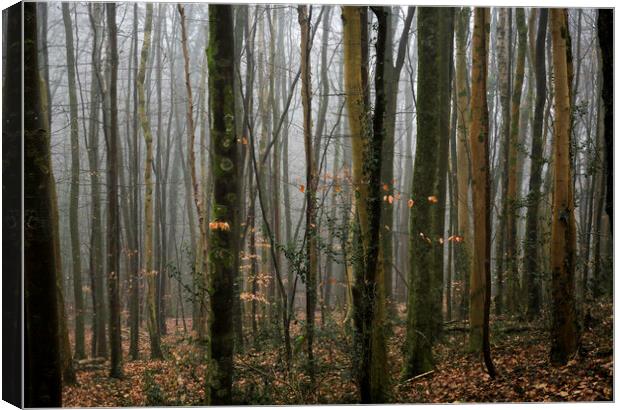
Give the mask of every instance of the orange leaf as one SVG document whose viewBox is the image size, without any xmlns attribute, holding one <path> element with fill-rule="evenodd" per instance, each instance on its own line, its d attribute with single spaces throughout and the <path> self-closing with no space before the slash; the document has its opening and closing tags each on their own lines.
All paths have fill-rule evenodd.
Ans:
<svg viewBox="0 0 620 410">
<path fill-rule="evenodd" d="M 305 187 L 302 183 L 302 185 L 300 185 L 299 189 L 303 194 L 305 191 Z"/>
<path fill-rule="evenodd" d="M 392 204 L 394 199 L 395 198 L 391 195 L 388 195 L 387 199 L 389 204 Z"/>
<path fill-rule="evenodd" d="M 383 190 L 385 191 L 389 191 L 389 187 L 388 184 L 383 184 Z"/>
<path fill-rule="evenodd" d="M 436 203 L 438 202 L 438 198 L 435 196 L 433 195 L 428 197 L 428 201 L 431 203 Z"/>
<path fill-rule="evenodd" d="M 408 207 L 411 208 L 412 208 L 415 203 L 416 202 L 412 199 L 409 199 L 407 203 Z"/>
</svg>

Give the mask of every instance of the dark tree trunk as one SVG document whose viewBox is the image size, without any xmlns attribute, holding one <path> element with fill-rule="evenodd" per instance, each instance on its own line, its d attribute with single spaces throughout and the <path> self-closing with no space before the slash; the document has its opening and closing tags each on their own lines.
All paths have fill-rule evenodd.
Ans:
<svg viewBox="0 0 620 410">
<path fill-rule="evenodd" d="M 614 18 L 614 11 L 611 9 L 600 9 L 598 12 L 598 18 L 597 22 L 599 45 L 601 50 L 603 77 L 603 88 L 602 94 L 604 110 L 604 131 L 605 153 L 606 192 L 605 211 L 609 218 L 609 223 L 610 231 L 613 235 L 613 141 L 613 110 L 614 104 L 613 100 L 614 70 L 613 62 L 614 58 L 613 48 Z"/>
<path fill-rule="evenodd" d="M 532 319 L 539 315 L 541 306 L 541 282 L 542 270 L 538 263 L 539 253 L 539 232 L 538 228 L 540 193 L 542 178 L 542 169 L 544 161 L 543 154 L 543 120 L 545 103 L 547 91 L 546 86 L 545 44 L 547 31 L 548 9 L 539 10 L 539 19 L 535 55 L 536 97 L 535 103 L 534 120 L 532 126 L 532 141 L 529 190 L 527 198 L 527 205 L 524 250 L 524 269 L 527 292 L 527 317 Z"/>
<path fill-rule="evenodd" d="M 7 36 L 7 72 L 5 80 L 5 108 L 16 107 L 15 111 L 8 111 L 4 118 L 6 136 L 18 137 L 20 124 L 12 122 L 22 113 L 15 102 L 20 100 L 22 83 L 21 66 L 23 43 L 23 93 L 24 109 L 23 116 L 24 138 L 24 217 L 27 222 L 24 226 L 24 303 L 25 330 L 24 341 L 25 360 L 24 365 L 25 375 L 24 398 L 26 407 L 60 407 L 62 386 L 59 350 L 56 269 L 53 228 L 53 207 L 56 200 L 52 191 L 50 136 L 42 99 L 37 50 L 37 20 L 36 3 L 22 3 L 24 17 L 23 21 L 20 7 L 9 8 Z M 22 42 L 22 20 L 24 24 Z"/>
<path fill-rule="evenodd" d="M 213 201 L 213 218 L 219 225 L 211 229 L 209 261 L 212 280 L 211 311 L 213 316 L 210 322 L 211 348 L 211 355 L 217 366 L 214 375 L 214 384 L 210 387 L 211 404 L 232 404 L 232 384 L 234 335 L 232 317 L 232 300 L 236 266 L 234 266 L 236 259 L 231 253 L 236 249 L 235 242 L 239 240 L 233 236 L 239 221 L 238 172 L 239 167 L 237 142 L 234 133 L 234 117 L 235 111 L 233 85 L 234 61 L 234 44 L 232 6 L 209 5 L 209 46 L 207 51 L 209 64 L 209 91 L 211 118 L 211 170 L 214 182 Z"/>
<path fill-rule="evenodd" d="M 119 282 L 120 272 L 119 256 L 120 252 L 120 227 L 118 197 L 118 159 L 117 134 L 118 130 L 117 107 L 117 85 L 118 63 L 116 15 L 116 4 L 107 2 L 106 9 L 108 34 L 110 49 L 109 118 L 109 130 L 107 136 L 107 191 L 108 207 L 107 230 L 107 266 L 109 313 L 109 335 L 111 356 L 110 361 L 110 377 L 121 378 L 123 374 L 122 361 Z"/>
</svg>

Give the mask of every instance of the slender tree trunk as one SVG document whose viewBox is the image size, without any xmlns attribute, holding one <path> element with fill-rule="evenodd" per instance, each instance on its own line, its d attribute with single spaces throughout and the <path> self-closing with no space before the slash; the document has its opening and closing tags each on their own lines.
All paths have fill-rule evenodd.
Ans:
<svg viewBox="0 0 620 410">
<path fill-rule="evenodd" d="M 487 51 L 489 15 L 488 9 L 482 8 L 475 8 L 474 15 L 474 29 L 472 43 L 472 90 L 470 103 L 471 111 L 469 134 L 472 153 L 472 164 L 481 164 L 472 168 L 473 205 L 474 213 L 474 264 L 470 281 L 470 350 L 483 352 L 484 359 L 490 377 L 495 377 L 495 370 L 490 356 L 489 335 L 489 317 L 491 293 L 490 248 L 491 241 L 489 159 L 488 118 L 488 112 L 486 96 L 487 84 Z"/>
<path fill-rule="evenodd" d="M 62 12 L 65 31 L 67 62 L 67 70 L 69 90 L 71 148 L 71 174 L 69 216 L 71 243 L 72 267 L 74 298 L 75 324 L 75 359 L 81 359 L 85 357 L 84 336 L 84 305 L 82 288 L 80 244 L 78 224 L 79 190 L 79 179 L 80 165 L 77 98 L 76 93 L 76 75 L 75 54 L 73 42 L 73 31 L 70 14 L 69 3 L 63 2 L 62 7 Z"/>
<path fill-rule="evenodd" d="M 138 209 L 139 195 L 139 175 L 138 130 L 138 91 L 137 86 L 133 86 L 133 121 L 132 126 L 133 135 L 132 142 L 133 146 L 132 153 L 133 155 L 131 167 L 132 195 L 132 209 L 131 211 L 133 223 L 133 234 L 131 235 L 133 239 L 132 254 L 130 272 L 130 299 L 129 303 L 130 327 L 130 355 L 133 360 L 139 359 L 139 334 L 140 312 L 140 279 L 139 270 L 140 264 L 139 237 L 139 213 Z M 137 4 L 134 4 L 133 13 L 133 51 L 132 55 L 134 71 L 133 76 L 136 80 L 138 76 L 138 11 Z"/>
<path fill-rule="evenodd" d="M 153 239 L 154 232 L 153 221 L 153 183 L 152 179 L 153 157 L 153 138 L 146 110 L 146 101 L 144 84 L 145 80 L 146 65 L 151 44 L 151 39 L 153 12 L 153 4 L 147 3 L 146 10 L 144 37 L 141 52 L 141 57 L 137 80 L 139 108 L 139 115 L 146 148 L 146 155 L 144 177 L 145 185 L 144 216 L 145 220 L 144 247 L 145 260 L 144 275 L 147 281 L 147 315 L 151 354 L 151 359 L 159 359 L 163 357 L 160 344 L 160 338 L 156 307 L 156 280 L 157 274 L 153 265 L 154 248 Z"/>
<path fill-rule="evenodd" d="M 506 216 L 508 212 L 508 203 L 507 199 L 510 145 L 510 113 L 511 67 L 512 19 L 512 9 L 500 8 L 497 25 L 497 49 L 498 83 L 502 120 L 500 132 L 501 155 L 498 167 L 502 170 L 498 174 L 501 178 L 501 194 L 498 198 L 501 205 L 501 209 L 498 218 L 498 231 L 496 237 L 496 248 L 495 257 L 496 261 L 497 291 L 495 299 L 495 311 L 496 315 L 504 314 L 505 262 L 505 240 Z"/>
<path fill-rule="evenodd" d="M 469 93 L 467 67 L 467 44 L 471 11 L 470 7 L 462 7 L 457 16 L 456 43 L 456 90 L 457 96 L 456 100 L 457 112 L 457 183 L 455 189 L 455 196 L 458 201 L 457 207 L 458 231 L 459 240 L 454 242 L 455 254 L 455 275 L 461 284 L 461 297 L 459 305 L 459 316 L 462 320 L 467 316 L 469 308 L 469 279 L 472 268 L 473 241 L 470 230 L 470 212 L 469 199 L 471 175 L 471 165 L 467 131 L 469 116 Z"/>
<path fill-rule="evenodd" d="M 117 134 L 118 130 L 117 107 L 117 86 L 118 64 L 116 13 L 116 5 L 112 3 L 106 3 L 106 12 L 109 43 L 110 76 L 109 89 L 109 130 L 106 136 L 107 148 L 107 198 L 108 202 L 107 223 L 107 249 L 108 297 L 110 307 L 109 322 L 109 337 L 111 348 L 110 367 L 110 377 L 121 378 L 123 374 L 122 365 L 121 331 L 120 326 L 120 302 L 119 287 L 120 265 L 119 261 L 120 249 L 120 225 L 118 205 L 118 159 Z M 104 118 L 104 123 L 108 122 Z"/>
<path fill-rule="evenodd" d="M 507 270 L 508 297 L 507 298 L 509 310 L 513 315 L 519 311 L 520 290 L 517 258 L 518 254 L 517 235 L 518 169 L 519 133 L 521 107 L 521 101 L 524 78 L 525 60 L 527 45 L 527 28 L 525 18 L 525 12 L 523 8 L 516 8 L 516 20 L 518 35 L 518 48 L 516 62 L 515 80 L 512 95 L 510 122 L 510 131 L 508 144 L 508 164 L 506 200 L 507 204 L 506 213 L 504 219 L 506 227 L 506 234 L 505 251 Z"/>
<path fill-rule="evenodd" d="M 547 92 L 546 79 L 545 52 L 545 44 L 547 29 L 548 9 L 540 9 L 537 34 L 535 56 L 536 96 L 534 118 L 532 126 L 532 142 L 529 191 L 527 198 L 527 205 L 524 250 L 524 268 L 527 291 L 527 318 L 532 319 L 539 315 L 541 306 L 541 284 L 542 270 L 538 263 L 539 251 L 539 232 L 538 228 L 540 191 L 542 179 L 543 155 L 543 122 L 545 102 Z"/>
<path fill-rule="evenodd" d="M 206 289 L 208 289 L 207 266 L 208 251 L 207 250 L 207 229 L 206 214 L 203 209 L 204 203 L 199 187 L 200 186 L 196 172 L 194 145 L 195 141 L 195 128 L 193 116 L 193 99 L 190 79 L 189 56 L 184 8 L 179 5 L 178 10 L 181 17 L 182 37 L 182 43 L 184 62 L 185 82 L 187 97 L 187 106 L 186 110 L 188 139 L 188 162 L 191 178 L 192 191 L 197 214 L 200 234 L 200 249 L 201 255 L 199 259 L 202 263 L 198 266 L 196 266 L 198 282 L 195 297 L 199 298 L 199 319 L 201 322 L 198 326 L 198 336 L 201 342 L 208 344 L 206 330 L 204 326 L 205 321 L 208 322 L 208 308 L 206 298 Z"/>
<path fill-rule="evenodd" d="M 316 227 L 316 196 L 317 180 L 315 160 L 313 151 L 311 121 L 311 109 L 310 50 L 310 26 L 307 7 L 299 5 L 297 10 L 301 34 L 301 69 L 304 142 L 306 161 L 306 250 L 307 254 L 306 269 L 306 333 L 309 375 L 312 384 L 314 380 L 314 369 L 315 365 L 313 352 L 314 332 L 314 321 L 316 306 L 317 249 L 317 239 L 318 231 Z"/>
</svg>

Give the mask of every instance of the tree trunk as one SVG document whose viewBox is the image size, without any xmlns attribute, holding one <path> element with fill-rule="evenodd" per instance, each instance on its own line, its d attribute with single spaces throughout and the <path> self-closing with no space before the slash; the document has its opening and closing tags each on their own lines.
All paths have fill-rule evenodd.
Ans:
<svg viewBox="0 0 620 410">
<path fill-rule="evenodd" d="M 574 291 L 575 257 L 575 226 L 570 159 L 570 133 L 571 123 L 569 79 L 569 64 L 567 60 L 567 27 L 564 9 L 551 9 L 551 16 L 555 97 L 554 103 L 555 119 L 555 128 L 553 158 L 554 167 L 551 242 L 550 250 L 552 278 L 552 315 L 553 321 L 551 339 L 551 361 L 555 364 L 565 364 L 576 351 L 578 342 L 578 332 L 575 309 Z"/>
<path fill-rule="evenodd" d="M 209 5 L 209 45 L 207 51 L 209 66 L 209 90 L 211 122 L 211 171 L 214 177 L 213 206 L 214 221 L 209 224 L 211 229 L 209 258 L 210 270 L 212 277 L 211 310 L 213 317 L 210 322 L 211 348 L 211 355 L 215 365 L 210 395 L 211 404 L 232 404 L 232 389 L 234 333 L 232 319 L 232 299 L 237 259 L 232 254 L 237 247 L 234 242 L 238 241 L 234 234 L 239 221 L 238 174 L 239 161 L 237 141 L 234 134 L 235 111 L 233 85 L 234 61 L 234 44 L 232 6 Z M 184 48 L 185 55 L 188 49 Z"/>
<path fill-rule="evenodd" d="M 541 306 L 541 284 L 542 270 L 538 263 L 539 251 L 539 232 L 538 228 L 540 191 L 542 179 L 543 155 L 543 122 L 545 101 L 547 92 L 546 83 L 545 48 L 545 44 L 547 29 L 548 9 L 540 9 L 534 62 L 536 79 L 536 97 L 534 115 L 534 120 L 532 126 L 532 142 L 529 191 L 527 198 L 527 205 L 524 247 L 524 268 L 527 292 L 527 317 L 532 320 L 539 315 Z"/>
<path fill-rule="evenodd" d="M 472 87 L 470 104 L 471 110 L 469 133 L 472 155 L 472 164 L 480 164 L 472 168 L 472 180 L 474 221 L 474 264 L 470 280 L 470 326 L 469 347 L 471 351 L 483 352 L 486 366 L 490 376 L 494 378 L 495 372 L 490 356 L 489 338 L 489 320 L 491 280 L 490 267 L 490 244 L 491 240 L 489 160 L 488 111 L 486 96 L 487 86 L 487 51 L 489 15 L 488 9 L 482 8 L 476 8 L 474 12 L 474 28 L 472 44 Z"/>
<path fill-rule="evenodd" d="M 140 279 L 139 270 L 140 264 L 139 237 L 139 212 L 138 208 L 139 196 L 139 178 L 138 129 L 138 93 L 137 86 L 133 86 L 133 119 L 132 124 L 133 132 L 132 145 L 133 143 L 131 171 L 132 193 L 132 207 L 131 212 L 133 223 L 133 233 L 131 236 L 133 239 L 132 254 L 130 270 L 130 299 L 129 304 L 130 338 L 130 355 L 133 360 L 139 359 L 139 335 L 140 313 Z M 134 70 L 133 77 L 137 80 L 138 74 L 138 12 L 137 4 L 134 4 L 133 17 L 133 50 L 132 54 Z"/>
<path fill-rule="evenodd" d="M 66 44 L 67 65 L 70 117 L 71 155 L 71 179 L 70 190 L 69 223 L 71 242 L 72 268 L 74 297 L 75 327 L 75 358 L 79 360 L 85 358 L 84 335 L 84 305 L 82 288 L 80 244 L 78 224 L 79 190 L 79 174 L 80 170 L 79 153 L 78 112 L 76 90 L 76 75 L 75 54 L 73 42 L 73 31 L 70 14 L 69 3 L 64 2 L 62 6 L 62 12 L 65 32 Z"/>
<path fill-rule="evenodd" d="M 148 59 L 151 42 L 151 37 L 153 13 L 153 5 L 149 3 L 146 7 L 146 12 L 144 36 L 141 52 L 141 57 L 137 80 L 139 108 L 139 115 L 146 148 L 146 155 L 144 175 L 145 187 L 144 214 L 145 221 L 144 244 L 145 263 L 143 273 L 147 281 L 147 315 L 151 354 L 151 359 L 163 359 L 160 343 L 160 338 L 156 307 L 156 281 L 157 273 L 154 269 L 153 262 L 154 251 L 153 238 L 154 233 L 153 222 L 153 183 L 152 179 L 153 157 L 153 139 L 146 108 L 145 88 L 144 88 L 146 65 Z"/>
<path fill-rule="evenodd" d="M 384 73 L 387 31 L 387 15 L 381 8 L 373 9 L 378 18 L 377 63 L 375 82 L 375 110 L 372 128 L 369 120 L 368 81 L 368 52 L 367 7 L 342 6 L 342 15 L 344 30 L 343 36 L 345 69 L 345 86 L 352 147 L 352 174 L 354 193 L 353 254 L 354 285 L 352 290 L 354 323 L 355 371 L 361 403 L 376 403 L 384 401 L 387 388 L 386 356 L 384 335 L 385 303 L 381 249 L 379 241 L 381 218 L 381 155 L 384 133 L 384 119 L 386 102 Z"/>
<path fill-rule="evenodd" d="M 118 64 L 116 15 L 116 4 L 107 2 L 106 9 L 109 46 L 110 81 L 109 86 L 109 106 L 110 106 L 108 135 L 106 135 L 107 145 L 107 197 L 108 203 L 107 216 L 107 259 L 109 314 L 109 337 L 111 348 L 110 367 L 110 377 L 121 378 L 123 374 L 122 365 L 121 331 L 120 326 L 120 302 L 119 287 L 120 265 L 119 261 L 120 251 L 120 233 L 118 203 L 118 160 L 117 133 L 118 129 L 117 108 L 117 86 Z M 104 123 L 108 122 L 104 118 Z"/>
<path fill-rule="evenodd" d="M 604 127 L 605 155 L 606 191 L 605 210 L 609 218 L 610 233 L 613 235 L 613 166 L 613 112 L 614 108 L 613 95 L 613 86 L 614 82 L 613 67 L 614 54 L 613 49 L 613 41 L 614 25 L 613 10 L 609 9 L 598 9 L 597 32 L 602 59 L 603 83 Z"/>
<path fill-rule="evenodd" d="M 512 40 L 512 10 L 500 7 L 497 25 L 497 57 L 499 90 L 502 119 L 499 142 L 503 141 L 500 151 L 501 155 L 498 167 L 501 171 L 497 174 L 502 178 L 499 200 L 501 208 L 498 218 L 498 232 L 496 236 L 496 248 L 495 257 L 496 261 L 497 291 L 495 299 L 495 311 L 496 315 L 504 314 L 504 306 L 505 268 L 504 264 L 505 258 L 505 240 L 506 216 L 508 212 L 507 192 L 508 186 L 508 175 L 510 147 L 510 101 L 511 79 L 511 56 L 510 51 Z"/>
<path fill-rule="evenodd" d="M 470 231 L 470 211 L 469 200 L 471 173 L 471 165 L 467 131 L 469 116 L 469 93 L 467 67 L 467 44 L 471 11 L 470 7 L 462 7 L 457 18 L 456 41 L 456 87 L 457 97 L 456 101 L 457 111 L 457 167 L 455 171 L 457 175 L 457 182 L 455 190 L 455 195 L 458 201 L 458 211 L 457 215 L 458 223 L 458 236 L 463 240 L 455 241 L 455 276 L 460 283 L 461 293 L 459 308 L 459 318 L 466 319 L 469 308 L 469 279 L 472 267 L 473 242 Z"/>
<path fill-rule="evenodd" d="M 306 333 L 309 375 L 312 384 L 314 380 L 314 359 L 313 352 L 314 330 L 314 321 L 316 305 L 317 246 L 316 211 L 316 190 L 317 184 L 316 180 L 315 159 L 313 153 L 311 126 L 311 110 L 310 51 L 310 27 L 307 6 L 298 6 L 298 20 L 301 32 L 301 72 L 304 142 L 306 161 L 306 250 L 307 254 L 306 269 Z"/>
<path fill-rule="evenodd" d="M 29 222 L 24 225 L 24 313 L 25 320 L 24 349 L 24 398 L 26 407 L 60 407 L 62 398 L 61 365 L 59 351 L 59 327 L 57 291 L 56 259 L 53 226 L 53 213 L 55 198 L 52 191 L 50 136 L 42 99 L 37 50 L 37 20 L 36 3 L 23 3 L 22 7 L 9 7 L 7 35 L 6 85 L 4 99 L 6 113 L 3 117 L 6 134 L 15 137 L 14 142 L 18 141 L 21 126 L 18 119 L 23 113 L 24 191 L 24 214 Z M 19 105 L 14 103 L 22 98 L 21 88 L 23 84 L 24 112 Z M 20 69 L 23 55 L 23 77 Z"/>
<path fill-rule="evenodd" d="M 518 254 L 517 233 L 518 179 L 517 167 L 519 146 L 520 109 L 524 77 L 526 49 L 528 45 L 527 40 L 527 29 L 524 8 L 516 8 L 516 20 L 518 35 L 518 48 L 516 62 L 515 80 L 512 95 L 509 139 L 507 148 L 509 152 L 508 159 L 508 164 L 506 200 L 507 204 L 505 217 L 506 233 L 505 252 L 507 269 L 508 301 L 508 309 L 513 315 L 519 311 L 520 290 L 517 258 Z"/>
<path fill-rule="evenodd" d="M 409 289 L 407 317 L 407 328 L 404 376 L 411 377 L 431 370 L 435 364 L 432 355 L 432 342 L 436 334 L 436 308 L 441 306 L 441 282 L 439 278 L 443 261 L 438 260 L 443 253 L 437 251 L 436 247 L 443 247 L 437 236 L 443 227 L 444 212 L 435 210 L 439 205 L 440 190 L 444 191 L 443 196 L 445 201 L 445 177 L 440 187 L 440 161 L 445 161 L 437 147 L 441 145 L 442 138 L 449 139 L 449 132 L 444 134 L 446 130 L 446 109 L 440 104 L 445 103 L 449 106 L 449 73 L 450 62 L 442 59 L 441 48 L 450 48 L 451 38 L 448 34 L 449 27 L 443 23 L 445 9 L 424 7 L 418 10 L 418 56 L 417 142 L 411 196 L 409 243 L 410 269 L 408 275 Z M 448 101 L 444 101 L 447 90 Z M 447 65 L 447 70 L 441 65 Z M 434 299 L 439 297 L 439 303 Z"/>
</svg>

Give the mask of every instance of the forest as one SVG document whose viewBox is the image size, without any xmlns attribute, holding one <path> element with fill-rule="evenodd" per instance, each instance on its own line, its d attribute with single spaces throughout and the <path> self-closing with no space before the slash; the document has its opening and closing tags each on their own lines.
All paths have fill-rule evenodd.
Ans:
<svg viewBox="0 0 620 410">
<path fill-rule="evenodd" d="M 23 2 L 3 11 L 3 145 L 23 146 L 25 405 L 34 407 L 179 406 L 190 405 L 613 401 L 613 9 L 570 8 L 362 6 L 353 5 L 49 2 Z M 20 179 L 19 157 L 3 157 L 3 180 Z"/>
</svg>

